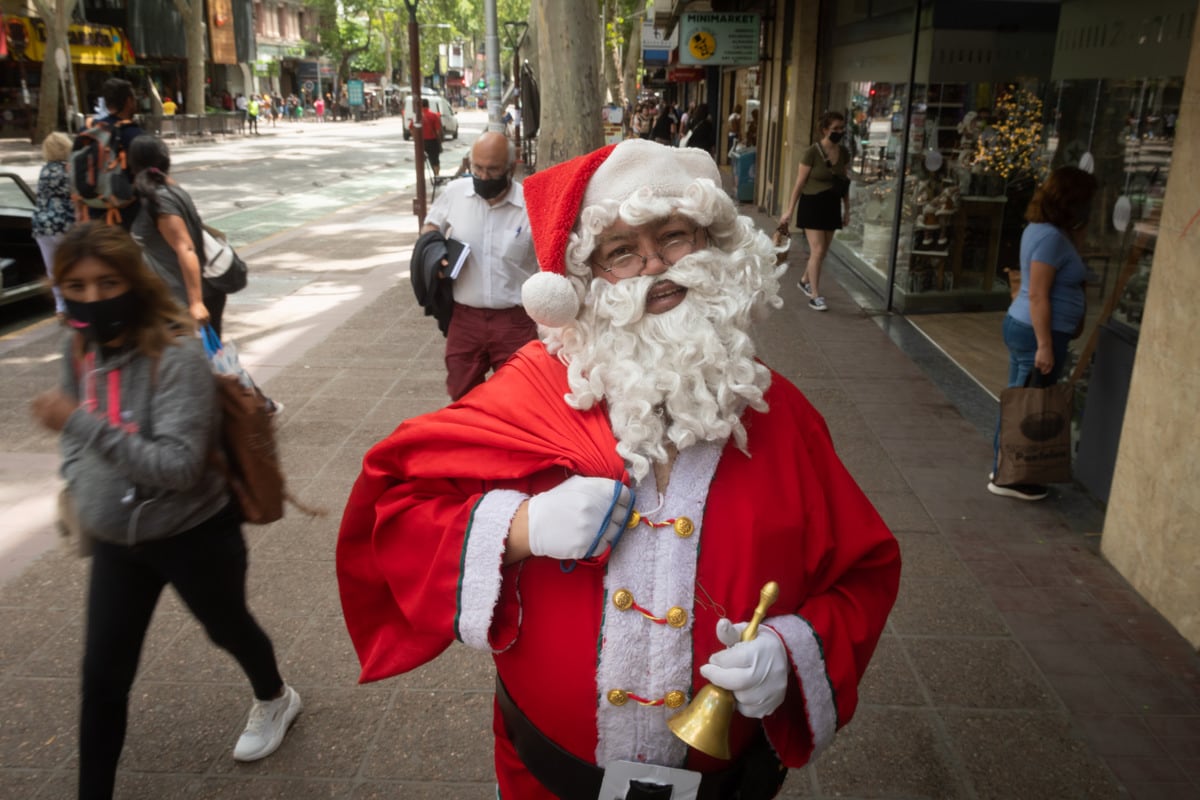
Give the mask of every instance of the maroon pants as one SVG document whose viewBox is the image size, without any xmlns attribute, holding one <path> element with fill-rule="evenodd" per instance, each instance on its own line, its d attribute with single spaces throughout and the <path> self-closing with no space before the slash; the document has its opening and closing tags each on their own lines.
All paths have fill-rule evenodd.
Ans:
<svg viewBox="0 0 1200 800">
<path fill-rule="evenodd" d="M 496 370 L 514 353 L 538 335 L 535 324 L 520 306 L 506 309 L 482 309 L 455 303 L 446 343 L 445 362 L 447 370 L 447 392 L 452 400 L 458 400 L 473 388 L 483 382 L 489 370 Z"/>
</svg>

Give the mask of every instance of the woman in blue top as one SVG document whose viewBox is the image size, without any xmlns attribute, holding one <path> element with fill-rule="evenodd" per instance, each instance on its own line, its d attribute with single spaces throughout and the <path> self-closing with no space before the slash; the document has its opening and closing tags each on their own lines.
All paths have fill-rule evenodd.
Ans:
<svg viewBox="0 0 1200 800">
<path fill-rule="evenodd" d="M 1034 368 L 1041 374 L 1040 383 L 1045 386 L 1057 382 L 1063 370 L 1069 342 L 1081 332 L 1086 311 L 1086 268 L 1077 250 L 1084 240 L 1096 183 L 1093 175 L 1074 167 L 1062 167 L 1055 170 L 1034 196 L 1025 214 L 1029 224 L 1023 232 L 1020 249 L 1021 286 L 1004 319 L 1003 335 L 1010 354 L 1008 387 L 1022 386 Z M 1040 500 L 1048 494 L 1045 486 L 1029 484 L 998 485 L 990 480 L 988 488 L 992 493 L 1024 500 Z"/>
</svg>

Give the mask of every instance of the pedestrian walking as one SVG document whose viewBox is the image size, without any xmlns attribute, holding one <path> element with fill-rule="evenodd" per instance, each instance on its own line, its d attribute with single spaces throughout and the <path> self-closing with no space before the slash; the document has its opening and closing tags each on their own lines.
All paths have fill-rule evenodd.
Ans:
<svg viewBox="0 0 1200 800">
<path fill-rule="evenodd" d="M 142 249 L 147 263 L 164 283 L 174 298 L 189 314 L 197 326 L 211 325 L 219 336 L 222 329 L 222 318 L 227 296 L 202 280 L 200 253 L 196 243 L 200 234 L 189 229 L 188 221 L 201 219 L 190 196 L 170 175 L 170 156 L 168 147 L 163 140 L 147 135 L 136 138 L 130 149 L 130 164 L 135 176 L 135 187 L 142 202 L 142 210 L 130 231 Z"/>
<path fill-rule="evenodd" d="M 1003 320 L 1003 337 L 1009 352 L 1008 387 L 1022 387 L 1035 369 L 1040 375 L 1039 384 L 1047 387 L 1058 382 L 1066 364 L 1069 342 L 1081 334 L 1087 311 L 1086 290 L 1087 270 L 1079 251 L 1085 240 L 1091 207 L 1097 187 L 1096 179 L 1089 173 L 1075 167 L 1059 167 L 1037 191 L 1026 210 L 1025 218 L 1029 222 L 1022 234 L 1020 246 L 1021 285 Z M 994 445 L 995 453 L 988 488 L 992 494 L 1035 502 L 1048 496 L 1048 487 L 1038 484 L 998 484 L 994 482 L 999 450 L 999 422 Z"/>
<path fill-rule="evenodd" d="M 421 111 L 421 125 L 420 132 L 423 142 L 423 150 L 426 158 L 431 166 L 435 180 L 440 176 L 440 155 L 442 151 L 442 144 L 443 134 L 440 114 L 431 110 L 428 99 L 422 98 L 420 103 Z M 409 127 L 410 134 L 416 135 L 416 129 L 411 121 Z"/>
<path fill-rule="evenodd" d="M 828 307 L 820 291 L 821 269 L 835 232 L 849 223 L 850 212 L 849 195 L 849 152 L 841 143 L 846 131 L 845 117 L 840 112 L 828 111 L 820 119 L 821 139 L 805 151 L 801 158 L 788 207 L 779 219 L 780 228 L 786 230 L 794 212 L 797 227 L 803 229 L 809 246 L 809 255 L 805 271 L 798 284 L 809 300 L 809 308 L 823 313 Z"/>
<path fill-rule="evenodd" d="M 687 147 L 700 149 L 712 155 L 716 144 L 717 132 L 710 115 L 707 104 L 701 103 L 696 108 L 690 120 L 690 134 L 687 140 Z"/>
<path fill-rule="evenodd" d="M 237 110 L 239 122 L 239 133 L 246 133 L 248 113 L 248 99 L 240 92 L 236 95 L 235 104 Z"/>
<path fill-rule="evenodd" d="M 743 107 L 741 103 L 736 104 L 727 121 L 727 142 L 726 151 L 732 150 L 741 137 L 742 129 L 742 113 Z"/>
<path fill-rule="evenodd" d="M 781 305 L 774 247 L 723 191 L 716 162 L 701 152 L 630 139 L 536 173 L 527 179 L 525 196 L 542 271 L 525 284 L 523 299 L 542 334 L 462 402 L 406 422 L 368 453 L 342 519 L 337 554 L 343 612 L 367 682 L 408 671 L 438 656 L 454 639 L 493 655 L 496 664 L 495 759 L 499 795 L 506 798 L 617 797 L 652 797 L 771 798 L 792 768 L 804 767 L 852 719 L 861 681 L 898 592 L 901 558 L 896 540 L 837 456 L 825 422 L 795 386 L 757 360 L 750 325 Z M 673 733 L 667 722 L 700 692 L 728 711 L 728 753 L 705 758 Z"/>
<path fill-rule="evenodd" d="M 313 107 L 317 122 L 323 122 L 326 109 L 326 106 L 324 98 L 318 96 L 314 102 Z"/>
<path fill-rule="evenodd" d="M 631 133 L 634 138 L 648 138 L 651 131 L 651 120 L 647 104 L 638 103 L 631 120 Z"/>
<path fill-rule="evenodd" d="M 651 137 L 657 143 L 668 145 L 673 144 L 676 130 L 676 121 L 670 104 L 662 104 L 652 126 Z"/>
<path fill-rule="evenodd" d="M 130 145 L 136 137 L 142 135 L 143 130 L 133 119 L 136 109 L 136 100 L 132 85 L 129 81 L 118 78 L 108 78 L 102 86 L 102 98 L 105 111 L 88 125 L 107 129 L 114 140 L 109 147 L 118 160 L 125 158 Z M 138 214 L 138 201 L 136 197 L 125 206 L 109 208 L 86 207 L 87 219 L 113 221 L 128 230 Z M 125 188 L 132 185 L 132 174 L 126 163 L 121 170 L 128 183 Z M 73 148 L 81 142 L 77 136 Z"/>
<path fill-rule="evenodd" d="M 521 306 L 521 284 L 538 270 L 521 185 L 514 180 L 515 146 L 500 132 L 486 132 L 471 147 L 471 181 L 451 181 L 430 209 L 421 233 L 437 232 L 470 245 L 470 252 L 459 276 L 453 281 L 453 310 L 446 342 L 447 393 L 455 401 L 484 381 L 489 371 L 498 369 L 516 350 L 536 337 L 536 326 Z"/>
<path fill-rule="evenodd" d="M 272 102 L 271 98 L 269 94 L 262 94 L 260 100 L 260 115 L 268 124 L 274 127 L 274 118 Z"/>
<path fill-rule="evenodd" d="M 72 202 L 67 170 L 67 159 L 70 154 L 72 143 L 70 137 L 61 132 L 52 132 L 43 140 L 42 149 L 45 163 L 39 174 L 36 195 L 36 206 L 31 218 L 31 232 L 39 247 L 48 276 L 52 278 L 53 261 L 55 249 L 65 233 L 75 223 L 75 212 Z M 65 306 L 60 288 L 52 284 L 57 317 L 61 320 L 64 316 Z"/>
<path fill-rule="evenodd" d="M 246 605 L 247 554 L 239 511 L 223 474 L 209 458 L 221 441 L 213 375 L 190 319 L 179 311 L 164 284 L 145 267 L 138 246 L 123 229 L 92 222 L 73 227 L 56 250 L 53 278 L 63 293 L 74 334 L 65 342 L 61 385 L 33 399 L 32 414 L 44 427 L 61 433 L 67 505 L 92 550 L 87 600 L 79 742 L 78 796 L 83 800 L 110 799 L 127 728 L 129 694 L 146 633 L 163 587 L 171 585 L 214 643 L 232 654 L 250 680 L 254 696 L 247 724 L 233 750 L 234 759 L 251 762 L 275 752 L 302 706 L 299 695 L 281 677 L 271 641 Z"/>
<path fill-rule="evenodd" d="M 258 120 L 261 107 L 257 95 L 252 95 L 249 99 L 246 106 L 248 127 L 249 132 L 254 135 L 259 135 L 258 126 Z"/>
</svg>

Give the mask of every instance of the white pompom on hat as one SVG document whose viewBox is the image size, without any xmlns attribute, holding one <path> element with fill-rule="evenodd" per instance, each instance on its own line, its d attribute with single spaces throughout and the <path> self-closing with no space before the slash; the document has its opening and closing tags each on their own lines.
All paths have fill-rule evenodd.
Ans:
<svg viewBox="0 0 1200 800">
<path fill-rule="evenodd" d="M 575 228 L 581 211 L 603 200 L 622 201 L 643 188 L 658 197 L 679 197 L 698 179 L 707 178 L 720 185 L 720 174 L 711 156 L 701 149 L 675 148 L 642 139 L 630 139 L 615 145 L 610 145 L 532 175 L 523 182 L 523 189 L 535 248 L 541 271 L 527 280 L 522 287 L 523 306 L 532 319 L 547 327 L 562 327 L 575 318 L 579 311 L 579 298 L 565 274 L 565 253 L 571 231 Z"/>
</svg>

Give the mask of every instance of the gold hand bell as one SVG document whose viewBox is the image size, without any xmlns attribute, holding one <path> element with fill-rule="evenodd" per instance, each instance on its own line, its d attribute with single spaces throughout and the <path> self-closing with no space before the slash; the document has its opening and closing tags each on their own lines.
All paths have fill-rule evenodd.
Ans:
<svg viewBox="0 0 1200 800">
<path fill-rule="evenodd" d="M 729 732 L 736 705 L 735 697 L 731 691 L 710 683 L 702 687 L 687 707 L 668 721 L 668 726 L 672 732 L 690 746 L 710 756 L 726 760 L 732 757 L 729 742 Z M 780 587 L 772 580 L 763 586 L 758 604 L 749 623 L 741 634 L 740 641 L 749 641 L 755 638 L 759 624 L 778 597 Z"/>
</svg>

